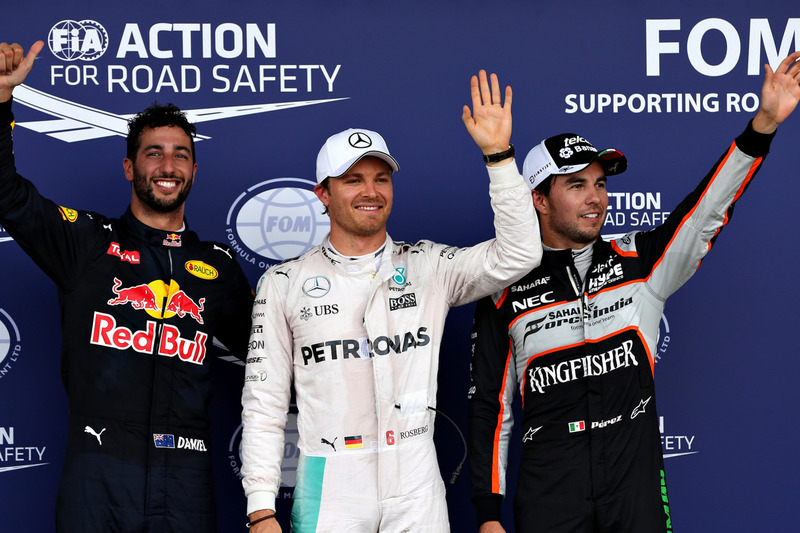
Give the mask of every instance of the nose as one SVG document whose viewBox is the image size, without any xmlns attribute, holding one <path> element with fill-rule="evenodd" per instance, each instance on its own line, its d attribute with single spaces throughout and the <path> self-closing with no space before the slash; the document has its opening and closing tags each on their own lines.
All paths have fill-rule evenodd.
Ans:
<svg viewBox="0 0 800 533">
<path fill-rule="evenodd" d="M 174 169 L 174 162 L 172 157 L 166 154 L 161 161 L 160 170 L 165 173 L 171 173 Z"/>
<path fill-rule="evenodd" d="M 377 196 L 375 184 L 373 180 L 368 179 L 364 181 L 364 186 L 362 192 L 364 197 L 373 197 Z"/>
<path fill-rule="evenodd" d="M 601 194 L 599 189 L 595 187 L 591 187 L 588 195 L 586 201 L 587 204 L 596 204 L 601 202 Z"/>
</svg>

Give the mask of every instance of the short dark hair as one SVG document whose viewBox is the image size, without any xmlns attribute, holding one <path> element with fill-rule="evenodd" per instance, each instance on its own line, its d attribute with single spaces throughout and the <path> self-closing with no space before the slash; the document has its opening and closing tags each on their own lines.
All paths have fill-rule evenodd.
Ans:
<svg viewBox="0 0 800 533">
<path fill-rule="evenodd" d="M 554 183 L 556 176 L 551 174 L 541 182 L 538 185 L 534 190 L 535 190 L 544 196 L 549 197 L 553 183 Z"/>
<path fill-rule="evenodd" d="M 326 191 L 330 192 L 330 182 L 331 178 L 330 177 L 326 177 L 320 184 Z M 321 214 L 325 215 L 329 213 L 328 207 L 324 205 L 324 208 Z"/>
<path fill-rule="evenodd" d="M 141 135 L 145 128 L 155 128 L 167 126 L 176 126 L 181 128 L 190 138 L 193 163 L 196 162 L 194 139 L 196 135 L 196 126 L 189 122 L 184 112 L 173 104 L 161 105 L 155 102 L 151 106 L 138 113 L 128 122 L 127 149 L 127 158 L 134 161 L 141 144 Z"/>
</svg>

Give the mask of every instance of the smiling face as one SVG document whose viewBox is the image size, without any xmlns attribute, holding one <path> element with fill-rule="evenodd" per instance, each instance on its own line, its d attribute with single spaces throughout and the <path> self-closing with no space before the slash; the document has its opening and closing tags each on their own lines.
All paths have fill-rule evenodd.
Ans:
<svg viewBox="0 0 800 533">
<path fill-rule="evenodd" d="M 557 175 L 547 196 L 535 190 L 532 193 L 535 206 L 538 212 L 542 231 L 543 243 L 551 248 L 562 249 L 566 248 L 579 249 L 595 241 L 600 235 L 603 225 L 608 204 L 608 197 L 606 187 L 606 178 L 599 162 L 596 161 L 583 170 L 573 174 Z"/>
<path fill-rule="evenodd" d="M 364 157 L 355 164 L 342 176 L 327 179 L 327 187 L 321 184 L 315 187 L 315 192 L 323 204 L 327 207 L 331 222 L 330 240 L 332 245 L 344 255 L 362 255 L 376 250 L 384 243 L 386 236 L 386 224 L 392 207 L 393 197 L 392 174 L 391 168 L 383 160 L 373 157 Z"/>
<path fill-rule="evenodd" d="M 193 162 L 193 157 L 190 137 L 179 127 L 173 125 L 154 128 L 145 128 L 140 137 L 140 144 L 134 160 L 126 158 L 123 162 L 126 179 L 131 182 L 133 191 L 131 208 L 135 216 L 143 222 L 154 227 L 160 226 L 149 222 L 151 218 L 164 218 L 179 219 L 182 224 L 184 203 L 191 189 L 197 168 L 197 164 Z"/>
</svg>

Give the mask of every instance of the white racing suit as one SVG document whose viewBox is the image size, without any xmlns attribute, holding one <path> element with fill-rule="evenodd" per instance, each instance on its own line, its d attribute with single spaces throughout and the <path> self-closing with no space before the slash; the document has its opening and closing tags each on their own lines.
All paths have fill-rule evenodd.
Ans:
<svg viewBox="0 0 800 533">
<path fill-rule="evenodd" d="M 281 462 L 292 381 L 296 392 L 300 454 L 292 515 L 292 531 L 449 532 L 444 485 L 440 477 L 433 437 L 436 397 L 439 347 L 448 310 L 500 290 L 539 263 L 542 254 L 538 227 L 528 189 L 514 164 L 489 169 L 496 238 L 465 249 L 424 241 L 412 244 L 386 239 L 379 262 L 375 256 L 351 260 L 338 256 L 324 243 L 296 259 L 271 267 L 260 279 L 253 314 L 253 330 L 243 393 L 242 474 L 249 512 L 274 508 L 281 477 Z"/>
</svg>

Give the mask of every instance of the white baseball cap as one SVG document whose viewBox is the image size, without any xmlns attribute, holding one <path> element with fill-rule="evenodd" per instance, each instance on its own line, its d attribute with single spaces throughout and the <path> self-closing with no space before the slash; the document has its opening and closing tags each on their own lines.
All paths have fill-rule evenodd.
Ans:
<svg viewBox="0 0 800 533">
<path fill-rule="evenodd" d="M 316 169 L 317 182 L 322 183 L 327 177 L 338 177 L 343 175 L 356 163 L 361 159 L 368 156 L 376 157 L 386 162 L 393 171 L 399 171 L 398 162 L 390 155 L 383 137 L 376 132 L 364 129 L 354 129 L 350 128 L 328 138 L 317 156 Z"/>
<path fill-rule="evenodd" d="M 599 152 L 585 137 L 572 133 L 564 133 L 546 139 L 531 149 L 524 160 L 523 167 L 523 175 L 531 191 L 552 175 L 558 175 L 569 174 L 581 171 L 595 161 L 599 161 L 606 176 L 614 175 L 622 173 L 627 169 L 627 158 L 619 151 L 615 149 L 606 149 Z"/>
</svg>

